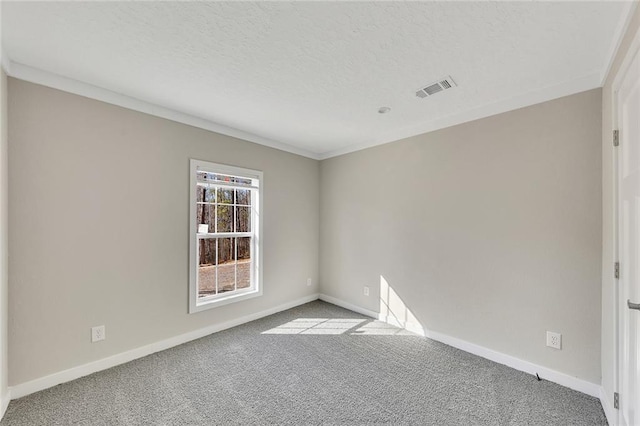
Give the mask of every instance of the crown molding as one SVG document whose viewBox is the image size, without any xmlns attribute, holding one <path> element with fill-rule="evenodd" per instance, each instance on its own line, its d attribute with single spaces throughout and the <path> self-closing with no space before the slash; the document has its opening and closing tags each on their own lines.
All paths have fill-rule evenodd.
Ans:
<svg viewBox="0 0 640 426">
<path fill-rule="evenodd" d="M 603 86 L 607 78 L 612 66 L 620 46 L 628 29 L 631 20 L 638 5 L 638 0 L 633 0 L 624 3 L 624 7 L 625 9 L 621 15 L 615 31 L 613 40 L 603 65 L 600 82 L 600 86 Z"/>
<path fill-rule="evenodd" d="M 3 57 L 3 65 L 7 74 L 11 77 L 100 101 L 132 110 L 207 130 L 298 155 L 318 160 L 320 155 L 311 151 L 293 146 L 205 119 L 142 100 L 86 83 L 12 61 Z"/>
<path fill-rule="evenodd" d="M 415 126 L 381 136 L 380 139 L 367 142 L 320 154 L 320 160 L 326 159 L 397 141 L 411 137 L 499 114 L 582 92 L 600 87 L 601 70 L 595 70 L 581 77 L 562 82 L 545 88 L 528 92 L 481 106 Z"/>
<path fill-rule="evenodd" d="M 255 143 L 316 160 L 322 160 L 358 151 L 464 123 L 536 104 L 596 88 L 601 86 L 601 69 L 591 72 L 584 76 L 541 89 L 522 94 L 415 126 L 386 134 L 377 139 L 335 150 L 319 153 L 296 147 L 188 114 L 105 89 L 100 87 L 14 62 L 3 56 L 2 64 L 7 75 L 16 78 L 144 113 Z"/>
</svg>

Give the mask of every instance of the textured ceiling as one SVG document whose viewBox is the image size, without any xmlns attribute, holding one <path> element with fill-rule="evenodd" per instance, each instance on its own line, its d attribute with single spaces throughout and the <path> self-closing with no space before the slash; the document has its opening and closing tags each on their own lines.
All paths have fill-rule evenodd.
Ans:
<svg viewBox="0 0 640 426">
<path fill-rule="evenodd" d="M 600 85 L 630 4 L 611 2 L 451 2 L 447 3 L 355 2 L 350 3 L 142 2 L 3 2 L 3 41 L 10 61 L 64 76 L 292 146 L 315 155 L 325 156 L 424 132 L 447 122 L 492 105 L 523 106 L 508 100 L 539 101 Z M 426 99 L 415 98 L 415 89 L 449 74 L 459 86 Z M 380 106 L 392 107 L 388 115 L 377 114 Z"/>
</svg>

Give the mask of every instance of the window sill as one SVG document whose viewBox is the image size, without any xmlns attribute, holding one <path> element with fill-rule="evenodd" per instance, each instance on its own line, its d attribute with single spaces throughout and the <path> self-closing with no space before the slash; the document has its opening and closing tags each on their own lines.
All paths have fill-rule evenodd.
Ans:
<svg viewBox="0 0 640 426">
<path fill-rule="evenodd" d="M 195 302 L 195 306 L 190 306 L 189 313 L 195 313 L 218 307 L 242 301 L 261 296 L 262 294 L 261 289 L 256 289 L 240 293 L 237 292 L 224 297 L 218 297 L 210 299 L 203 298 L 202 300 Z"/>
</svg>

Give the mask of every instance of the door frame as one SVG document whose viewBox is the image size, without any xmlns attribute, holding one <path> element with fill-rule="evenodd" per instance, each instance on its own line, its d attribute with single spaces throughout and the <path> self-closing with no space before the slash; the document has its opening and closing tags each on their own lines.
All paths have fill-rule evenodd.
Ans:
<svg viewBox="0 0 640 426">
<path fill-rule="evenodd" d="M 608 279 L 612 286 L 612 293 L 613 307 L 612 311 L 613 319 L 613 392 L 620 392 L 621 374 L 619 360 L 620 337 L 621 331 L 619 327 L 622 313 L 621 308 L 623 304 L 621 291 L 619 287 L 619 280 L 612 276 Z M 621 150 L 611 145 L 613 150 L 612 161 L 613 184 L 612 191 L 612 199 L 613 203 L 612 210 L 613 233 L 612 246 L 612 258 L 608 260 L 612 266 L 619 261 L 620 245 L 620 234 L 619 215 L 620 211 L 619 198 L 619 167 Z M 640 53 L 640 27 L 636 32 L 612 83 L 610 95 L 612 103 L 611 114 L 612 130 L 618 129 L 618 93 L 624 77 L 628 71 L 635 56 Z M 615 409 L 615 425 L 621 425 L 622 411 Z M 602 135 L 606 143 L 612 143 L 612 135 Z M 604 401 L 609 401 L 607 395 L 603 395 Z"/>
</svg>

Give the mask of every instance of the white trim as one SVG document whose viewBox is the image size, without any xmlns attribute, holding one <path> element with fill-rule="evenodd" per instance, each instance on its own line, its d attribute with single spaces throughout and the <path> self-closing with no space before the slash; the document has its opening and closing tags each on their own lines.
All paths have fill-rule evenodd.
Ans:
<svg viewBox="0 0 640 426">
<path fill-rule="evenodd" d="M 332 304 L 352 311 L 370 317 L 374 318 L 378 318 L 378 313 L 349 303 L 337 298 L 323 294 L 320 294 L 318 298 L 321 300 Z"/>
<path fill-rule="evenodd" d="M 319 159 L 323 160 L 380 145 L 450 127 L 467 122 L 503 113 L 559 98 L 582 92 L 600 87 L 601 70 L 596 70 L 585 75 L 562 83 L 508 98 L 459 113 L 438 119 L 427 123 L 423 123 L 416 127 L 409 128 L 382 136 L 378 139 L 323 153 L 319 155 Z"/>
<path fill-rule="evenodd" d="M 15 399 L 100 371 L 164 350 L 230 328 L 274 314 L 318 299 L 373 318 L 378 318 L 378 313 L 352 304 L 325 294 L 313 294 L 303 298 L 219 324 L 210 326 L 125 352 L 56 373 L 14 386 L 9 389 L 11 399 Z M 544 379 L 598 398 L 603 398 L 600 386 L 505 354 L 449 336 L 437 332 L 425 331 L 425 336 L 432 339 L 518 370 L 533 374 L 537 373 Z"/>
<path fill-rule="evenodd" d="M 8 406 L 11 399 L 11 392 L 8 390 L 6 395 L 0 400 L 0 420 L 1 420 L 6 412 Z"/>
<path fill-rule="evenodd" d="M 600 385 L 545 367 L 472 343 L 440 333 L 427 330 L 425 330 L 425 336 L 429 338 L 498 363 L 532 375 L 538 374 L 543 379 L 569 388 L 597 398 L 600 396 Z"/>
<path fill-rule="evenodd" d="M 440 342 L 464 351 L 527 373 L 534 375 L 537 373 L 541 378 L 597 398 L 601 395 L 601 386 L 555 370 L 532 363 L 482 346 L 459 339 L 445 334 L 424 329 L 421 325 L 418 325 L 419 329 L 424 330 L 423 333 L 418 333 L 426 337 Z M 320 294 L 319 299 L 370 317 L 377 318 L 384 321 L 384 319 L 376 312 L 365 309 L 344 301 L 324 294 Z M 413 328 L 417 327 L 413 324 L 409 324 Z M 414 331 L 407 327 L 407 331 Z"/>
<path fill-rule="evenodd" d="M 508 98 L 413 127 L 384 135 L 377 139 L 336 150 L 319 153 L 262 137 L 258 135 L 219 124 L 209 120 L 184 113 L 105 89 L 83 82 L 7 60 L 4 68 L 9 76 L 122 107 L 222 134 L 317 160 L 322 160 L 407 138 L 513 110 L 592 89 L 600 87 L 601 70 L 591 72 L 584 76 L 544 88 Z"/>
<path fill-rule="evenodd" d="M 612 348 L 613 366 L 607 366 L 601 365 L 601 375 L 603 375 L 605 367 L 610 367 L 612 371 L 612 388 L 609 392 L 619 392 L 620 386 L 619 361 L 619 345 L 620 337 L 619 328 L 620 322 L 619 317 L 620 313 L 619 304 L 620 293 L 617 280 L 612 274 L 607 277 L 603 277 L 603 283 L 607 280 L 608 286 L 611 290 L 611 295 L 613 303 L 612 310 L 613 319 L 612 322 L 613 350 Z M 618 202 L 618 159 L 617 150 L 612 146 L 611 133 L 607 135 L 602 135 L 606 139 L 605 143 L 612 148 L 612 171 L 613 175 L 612 180 L 612 205 L 610 206 L 612 213 L 612 257 L 609 261 L 609 265 L 612 265 L 619 260 L 619 233 Z M 612 85 L 611 98 L 611 129 L 614 130 L 618 128 L 617 110 L 618 103 L 617 98 L 617 92 L 620 81 L 616 76 Z M 610 425 L 616 425 L 620 423 L 621 412 L 617 410 L 608 414 L 606 407 L 611 407 L 609 402 L 613 397 L 610 393 L 608 396 L 604 387 L 601 396 L 601 401 L 604 400 L 607 404 L 602 403 L 605 414 Z M 619 69 L 626 69 L 625 60 Z M 614 422 L 609 418 L 609 414 L 613 414 Z"/>
<path fill-rule="evenodd" d="M 0 420 L 3 418 L 11 398 L 10 397 L 10 391 L 8 388 L 0 389 Z M 2 41 L 2 32 L 0 28 L 0 67 L 7 75 L 9 68 L 8 64 L 9 62 L 6 54 L 6 50 Z M 0 381 L 0 387 L 3 387 L 2 383 L 3 383 L 9 373 L 3 369 L 0 373 L 0 378 L 5 379 Z M 6 316 L 0 321 L 3 331 L 1 334 L 5 334 L 6 330 Z M 1 179 L 6 181 L 6 169 Z M 8 356 L 6 352 L 0 354 L 0 358 Z M 0 363 L 0 369 L 2 365 L 8 365 L 5 363 Z M 2 338 L 7 339 L 7 335 L 3 335 Z M 0 11 L 2 5 L 0 2 Z M 1 16 L 0 18 L 0 25 L 1 23 Z"/>
<path fill-rule="evenodd" d="M 620 66 L 612 83 L 611 90 L 612 88 L 612 94 L 615 94 L 618 90 L 622 82 L 622 80 L 633 60 L 637 51 L 640 50 L 640 28 L 638 28 L 635 33 L 627 51 L 623 60 Z M 613 125 L 615 126 L 617 124 L 614 120 Z M 617 117 L 614 114 L 614 119 Z"/>
<path fill-rule="evenodd" d="M 141 358 L 154 353 L 168 349 L 211 334 L 237 326 L 313 301 L 318 299 L 318 294 L 316 293 L 278 306 L 221 323 L 209 326 L 141 347 L 82 365 L 65 370 L 27 382 L 10 387 L 10 395 L 13 400 L 81 377 Z"/>
<path fill-rule="evenodd" d="M 262 171 L 243 168 L 229 165 L 194 159 L 190 159 L 190 171 L 189 238 L 189 313 L 191 314 L 217 307 L 261 296 L 263 292 L 263 259 L 262 240 L 263 218 L 261 207 L 263 200 L 264 177 Z M 198 274 L 197 267 L 198 245 L 199 238 L 197 233 L 196 212 L 197 205 L 196 201 L 197 175 L 197 170 L 203 170 L 209 172 L 252 179 L 252 188 L 242 187 L 253 190 L 251 205 L 252 225 L 250 234 L 253 238 L 251 262 L 251 288 L 243 290 L 238 290 L 222 295 L 217 295 L 199 299 L 198 295 L 197 278 Z M 231 236 L 240 236 L 241 233 L 228 233 Z M 224 237 L 227 233 L 212 235 Z M 255 188 L 255 180 L 257 180 L 257 188 Z"/>
<path fill-rule="evenodd" d="M 602 278 L 608 280 L 612 291 L 613 339 L 613 388 L 610 392 L 620 392 L 621 381 L 620 352 L 620 314 L 621 316 L 620 306 L 624 306 L 621 299 L 622 295 L 618 280 L 612 276 Z M 636 55 L 640 53 L 640 28 L 638 28 L 633 36 L 628 48 L 611 84 L 610 98 L 612 103 L 611 108 L 611 124 L 613 130 L 618 129 L 618 91 Z M 613 205 L 608 207 L 612 209 L 613 233 L 613 258 L 607 260 L 612 263 L 619 261 L 620 246 L 619 213 L 619 156 L 621 151 L 614 148 L 611 144 L 611 135 L 603 135 L 604 141 L 612 151 L 612 180 L 613 184 L 612 191 L 612 197 Z M 600 398 L 607 403 L 602 403 L 610 425 L 623 424 L 622 412 L 618 410 L 611 410 L 610 403 L 612 396 L 606 394 L 604 389 Z"/>
<path fill-rule="evenodd" d="M 601 86 L 604 86 L 605 83 L 618 52 L 621 43 L 625 35 L 638 3 L 637 1 L 629 1 L 622 6 L 626 8 L 621 15 L 617 25 L 611 45 L 609 49 L 609 53 L 606 57 L 606 61 L 603 67 L 603 71 L 601 77 Z"/>
<path fill-rule="evenodd" d="M 609 426 L 615 426 L 618 424 L 617 419 L 617 413 L 609 403 L 609 399 L 606 395 L 603 387 L 600 387 L 600 392 L 599 399 L 603 408 L 603 410 L 607 419 Z"/>
<path fill-rule="evenodd" d="M 15 78 L 93 99 L 143 113 L 181 123 L 277 149 L 317 160 L 319 155 L 302 148 L 296 147 L 254 134 L 230 127 L 199 117 L 195 116 L 109 90 L 83 82 L 7 60 L 5 65 L 5 69 L 8 75 Z"/>
<path fill-rule="evenodd" d="M 378 314 L 377 319 L 386 323 L 406 330 L 421 336 L 425 336 L 425 332 L 423 328 L 419 323 L 409 322 L 403 322 L 398 320 L 395 316 L 389 315 Z"/>
</svg>

